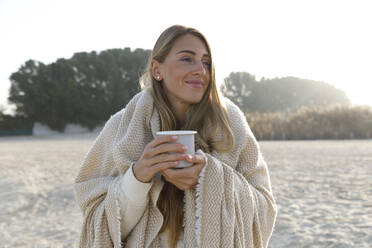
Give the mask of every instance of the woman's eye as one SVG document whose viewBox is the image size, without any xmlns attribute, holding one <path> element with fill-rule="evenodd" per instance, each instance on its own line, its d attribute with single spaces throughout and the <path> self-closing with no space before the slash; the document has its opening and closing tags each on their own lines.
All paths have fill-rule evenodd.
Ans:
<svg viewBox="0 0 372 248">
<path fill-rule="evenodd" d="M 181 61 L 191 62 L 192 61 L 191 58 L 187 57 L 183 58 L 182 57 Z"/>
<path fill-rule="evenodd" d="M 189 63 L 192 63 L 193 61 L 193 59 L 189 57 L 183 57 L 185 58 L 181 58 L 181 62 L 182 61 Z M 202 61 L 202 62 L 205 67 L 210 68 L 211 66 L 211 65 L 210 61 Z"/>
<path fill-rule="evenodd" d="M 208 61 L 204 61 L 203 64 L 209 67 L 211 66 L 211 63 Z"/>
</svg>

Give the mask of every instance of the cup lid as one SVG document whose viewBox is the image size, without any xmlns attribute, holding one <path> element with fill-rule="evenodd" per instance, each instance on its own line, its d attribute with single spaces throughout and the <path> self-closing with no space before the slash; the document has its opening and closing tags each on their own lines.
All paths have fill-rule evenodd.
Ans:
<svg viewBox="0 0 372 248">
<path fill-rule="evenodd" d="M 190 135 L 198 133 L 196 132 L 198 131 L 188 130 L 176 130 L 174 131 L 159 131 L 155 134 L 158 135 Z"/>
</svg>

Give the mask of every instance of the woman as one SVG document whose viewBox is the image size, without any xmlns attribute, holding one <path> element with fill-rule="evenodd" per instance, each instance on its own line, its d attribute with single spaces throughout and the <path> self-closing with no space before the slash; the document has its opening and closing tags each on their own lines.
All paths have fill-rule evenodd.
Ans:
<svg viewBox="0 0 372 248">
<path fill-rule="evenodd" d="M 257 143 L 242 112 L 229 100 L 219 96 L 216 84 L 213 62 L 209 45 L 204 36 L 197 30 L 177 25 L 169 28 L 162 33 L 156 43 L 141 81 L 144 89 L 131 100 L 125 108 L 111 117 L 89 151 L 76 178 L 76 197 L 84 216 L 84 220 L 80 243 L 80 247 L 266 247 L 273 229 L 276 215 L 276 206 L 272 194 L 268 171 Z M 198 132 L 195 143 L 198 150 L 195 155 L 189 155 L 182 145 L 171 144 L 177 137 L 165 136 L 156 138 L 156 132 L 165 130 L 194 130 Z M 182 159 L 194 165 L 189 168 L 173 169 Z"/>
</svg>

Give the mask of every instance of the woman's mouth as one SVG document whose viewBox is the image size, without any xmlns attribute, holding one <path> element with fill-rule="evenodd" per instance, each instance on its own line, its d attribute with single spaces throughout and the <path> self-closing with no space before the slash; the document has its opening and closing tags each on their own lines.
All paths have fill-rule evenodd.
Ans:
<svg viewBox="0 0 372 248">
<path fill-rule="evenodd" d="M 204 84 L 203 81 L 199 80 L 187 80 L 186 83 L 187 84 L 191 86 L 191 87 L 198 88 L 203 88 Z"/>
</svg>

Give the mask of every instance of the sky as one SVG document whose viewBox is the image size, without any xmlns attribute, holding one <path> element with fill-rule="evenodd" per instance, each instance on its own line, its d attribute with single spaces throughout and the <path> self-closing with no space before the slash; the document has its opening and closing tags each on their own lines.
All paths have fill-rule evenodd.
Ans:
<svg viewBox="0 0 372 248">
<path fill-rule="evenodd" d="M 217 79 L 219 83 L 232 72 L 245 71 L 255 75 L 256 79 L 292 76 L 326 82 L 346 92 L 353 104 L 360 105 L 372 105 L 372 1 L 366 0 L 308 0 L 202 1 L 198 0 L 178 1 L 153 1 L 137 0 L 133 1 L 97 0 L 0 0 L 0 105 L 8 109 L 7 98 L 10 85 L 9 76 L 23 65 L 25 61 L 32 59 L 48 64 L 54 62 L 59 58 L 70 58 L 76 52 L 102 51 L 108 49 L 125 47 L 151 49 L 161 32 L 171 25 L 178 24 L 196 28 L 206 36 L 211 46 L 213 58 L 215 62 Z"/>
</svg>

